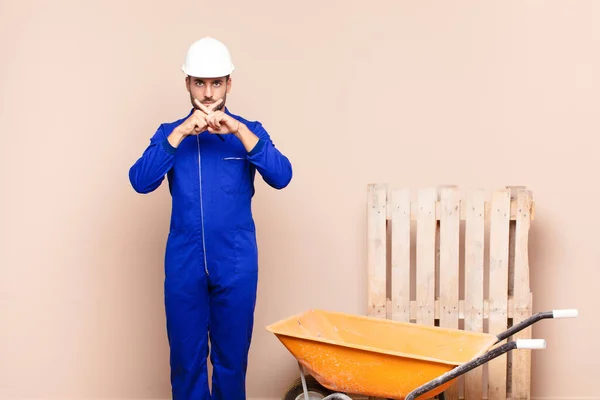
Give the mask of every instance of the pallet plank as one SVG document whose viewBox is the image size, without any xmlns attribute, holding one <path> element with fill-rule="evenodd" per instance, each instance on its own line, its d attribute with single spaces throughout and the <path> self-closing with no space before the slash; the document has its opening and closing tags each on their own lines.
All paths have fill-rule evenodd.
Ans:
<svg viewBox="0 0 600 400">
<path fill-rule="evenodd" d="M 514 299 L 513 324 L 521 322 L 532 314 L 529 276 L 528 249 L 528 238 L 530 227 L 530 219 L 529 212 L 532 200 L 530 192 L 525 190 L 518 190 L 517 197 L 518 210 L 515 230 L 514 257 Z M 531 350 L 522 350 L 512 353 L 512 394 L 514 399 L 530 399 L 531 372 Z M 514 335 L 514 339 L 531 338 L 532 332 L 532 326 Z"/>
<path fill-rule="evenodd" d="M 511 201 L 510 208 L 510 220 L 516 220 L 517 216 L 517 211 L 518 207 L 516 199 L 513 201 Z M 461 221 L 466 220 L 467 214 L 466 204 L 462 203 L 460 210 L 459 217 Z M 439 221 L 441 216 L 441 203 L 437 200 L 435 207 L 435 219 Z M 489 215 L 491 211 L 491 207 L 490 203 L 486 202 L 485 205 L 485 218 L 489 220 Z M 535 204 L 533 201 L 530 206 L 530 219 L 534 221 L 535 213 Z M 414 221 L 418 219 L 418 208 L 413 208 L 411 215 L 411 219 Z M 389 221 L 391 218 L 391 209 L 388 209 L 387 218 Z"/>
<path fill-rule="evenodd" d="M 392 319 L 404 322 L 410 322 L 410 256 L 411 234 L 411 210 L 410 191 L 406 189 L 394 189 L 391 194 L 391 201 L 392 217 L 391 221 L 392 229 L 392 235 L 391 239 L 392 243 L 391 265 L 392 275 Z"/>
<path fill-rule="evenodd" d="M 466 308 L 464 300 L 459 300 L 459 320 L 463 320 L 466 319 Z M 488 321 L 490 314 L 490 303 L 488 300 L 484 300 L 483 305 L 483 319 Z M 416 301 L 410 301 L 410 319 L 415 321 L 417 313 L 417 305 Z M 440 309 L 439 300 L 436 300 L 434 307 L 434 319 L 438 321 L 440 314 Z M 508 302 L 508 308 L 507 312 L 508 318 L 512 318 L 512 313 L 513 301 L 511 297 L 509 297 Z"/>
<path fill-rule="evenodd" d="M 458 190 L 454 188 L 442 188 L 440 191 L 440 202 L 441 206 L 440 223 L 440 262 L 439 272 L 440 314 L 439 325 L 443 327 L 457 329 L 459 328 L 459 272 L 460 204 L 460 196 Z M 458 399 L 458 383 L 464 379 L 462 377 L 457 380 L 457 383 L 448 388 L 445 394 L 447 400 L 454 400 Z"/>
<path fill-rule="evenodd" d="M 490 303 L 489 331 L 496 334 L 506 330 L 508 325 L 508 268 L 509 248 L 510 190 L 498 190 L 493 192 L 490 216 L 490 270 L 489 275 L 490 287 L 489 291 Z M 508 397 L 506 391 L 507 373 L 507 358 L 506 354 L 488 362 L 488 400 L 504 400 Z"/>
<path fill-rule="evenodd" d="M 437 198 L 437 190 L 434 188 L 424 188 L 418 190 L 417 211 L 418 217 L 417 221 L 416 248 L 416 291 L 417 311 L 416 320 L 418 324 L 434 325 L 435 289 L 435 261 L 436 229 L 437 225 L 436 220 L 435 210 Z"/>
<path fill-rule="evenodd" d="M 457 329 L 459 320 L 458 316 L 459 310 L 459 249 L 460 223 L 458 211 L 460 201 L 458 193 L 455 189 L 448 188 L 441 191 L 442 210 L 440 224 L 440 281 L 443 285 L 440 284 L 440 305 L 441 309 L 440 320 L 440 326 Z"/>
<path fill-rule="evenodd" d="M 515 253 L 514 255 L 516 226 L 516 219 L 511 218 L 509 226 L 509 257 L 508 280 L 508 295 L 513 297 L 514 289 L 514 261 Z M 509 352 L 507 355 L 507 397 L 512 394 L 512 373 L 513 352 Z M 511 208 L 516 202 L 516 194 L 519 189 L 525 189 L 525 186 L 507 186 L 506 188 L 511 190 Z"/>
<path fill-rule="evenodd" d="M 484 258 L 485 228 L 484 211 L 485 193 L 481 190 L 474 190 L 466 200 L 467 213 L 465 227 L 465 287 L 464 324 L 465 330 L 483 332 L 484 312 Z M 479 367 L 465 374 L 465 388 L 464 392 L 466 400 L 479 400 L 484 398 L 483 385 L 483 367 Z"/>
<path fill-rule="evenodd" d="M 387 239 L 386 218 L 387 186 L 383 184 L 372 184 L 368 186 L 368 204 L 367 221 L 368 237 L 367 241 L 368 275 L 368 315 L 382 318 L 386 318 L 386 283 L 387 279 L 386 260 L 387 253 L 386 248 Z"/>
</svg>

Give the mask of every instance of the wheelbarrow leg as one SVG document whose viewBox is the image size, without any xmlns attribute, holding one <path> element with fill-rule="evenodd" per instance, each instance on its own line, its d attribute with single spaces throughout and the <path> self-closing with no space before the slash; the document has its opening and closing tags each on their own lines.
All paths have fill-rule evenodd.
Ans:
<svg viewBox="0 0 600 400">
<path fill-rule="evenodd" d="M 307 387 L 306 380 L 303 367 L 299 361 L 298 363 L 298 367 L 299 365 L 301 379 L 304 395 L 304 400 L 309 400 L 309 396 Z M 352 398 L 342 393 L 333 393 L 322 399 L 325 400 L 352 400 Z"/>
<path fill-rule="evenodd" d="M 303 390 L 304 396 L 304 400 L 309 400 L 309 396 L 307 387 L 306 380 L 303 368 L 300 362 L 298 362 L 298 365 L 300 370 L 300 374 Z"/>
</svg>

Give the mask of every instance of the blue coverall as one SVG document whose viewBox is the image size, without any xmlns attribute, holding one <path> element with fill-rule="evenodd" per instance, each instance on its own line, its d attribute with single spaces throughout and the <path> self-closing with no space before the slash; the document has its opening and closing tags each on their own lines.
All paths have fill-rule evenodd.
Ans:
<svg viewBox="0 0 600 400">
<path fill-rule="evenodd" d="M 148 193 L 158 189 L 166 174 L 172 199 L 171 220 L 165 255 L 165 276 L 164 287 L 168 342 L 170 347 L 171 386 L 174 400 L 246 400 L 245 383 L 248 354 L 252 335 L 258 276 L 258 254 L 254 221 L 251 209 L 255 172 L 259 172 L 267 184 L 276 189 L 286 188 L 292 177 L 291 163 L 275 146 L 260 122 L 247 120 L 231 113 L 226 107 L 224 112 L 247 126 L 260 140 L 249 153 L 233 134 L 217 136 L 206 131 L 200 134 L 186 137 L 176 149 L 167 142 L 168 135 L 191 114 L 177 121 L 161 124 L 141 156 L 129 170 L 130 185 L 139 193 Z M 213 368 L 212 397 L 209 392 L 207 366 L 209 331 L 211 348 L 210 357 Z"/>
</svg>

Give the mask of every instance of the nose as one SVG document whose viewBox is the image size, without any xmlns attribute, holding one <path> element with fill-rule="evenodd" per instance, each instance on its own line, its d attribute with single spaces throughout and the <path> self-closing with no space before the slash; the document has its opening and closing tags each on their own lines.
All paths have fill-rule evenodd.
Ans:
<svg viewBox="0 0 600 400">
<path fill-rule="evenodd" d="M 206 98 L 212 98 L 212 90 L 210 86 L 211 85 L 206 85 L 205 92 L 204 94 Z"/>
</svg>

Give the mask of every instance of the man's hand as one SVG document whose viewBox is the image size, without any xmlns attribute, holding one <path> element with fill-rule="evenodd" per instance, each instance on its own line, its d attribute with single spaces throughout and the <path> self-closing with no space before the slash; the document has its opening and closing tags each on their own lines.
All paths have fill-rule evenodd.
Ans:
<svg viewBox="0 0 600 400">
<path fill-rule="evenodd" d="M 206 130 L 208 126 L 208 115 L 212 113 L 215 108 L 222 102 L 222 99 L 218 101 L 211 105 L 211 107 L 207 107 L 200 102 L 196 99 L 193 100 L 199 108 L 195 110 L 189 118 L 180 125 L 177 129 L 181 128 L 181 132 L 186 136 L 192 135 L 196 135 Z"/>
<path fill-rule="evenodd" d="M 212 134 L 221 134 L 238 133 L 240 126 L 240 122 L 221 111 L 214 111 L 215 105 L 213 107 L 209 108 L 204 105 L 196 100 L 196 103 L 200 109 L 206 114 L 206 120 L 208 127 L 208 131 Z"/>
<path fill-rule="evenodd" d="M 199 110 L 195 110 L 183 123 L 175 129 L 184 137 L 198 134 L 206 130 L 207 124 L 206 118 L 206 114 Z"/>
<path fill-rule="evenodd" d="M 168 140 L 173 147 L 177 147 L 185 137 L 199 134 L 207 129 L 208 125 L 207 117 L 222 101 L 221 99 L 210 106 L 212 107 L 206 107 L 196 99 L 195 100 L 197 105 L 201 106 L 201 109 L 197 109 L 183 122 L 177 127 L 173 131 L 169 136 Z"/>
<path fill-rule="evenodd" d="M 234 134 L 241 142 L 246 150 L 249 152 L 255 147 L 259 140 L 259 138 L 242 123 L 221 111 L 214 111 L 214 108 L 210 109 L 199 102 L 196 102 L 201 111 L 206 112 L 206 121 L 208 125 L 208 131 L 213 134 Z"/>
</svg>

